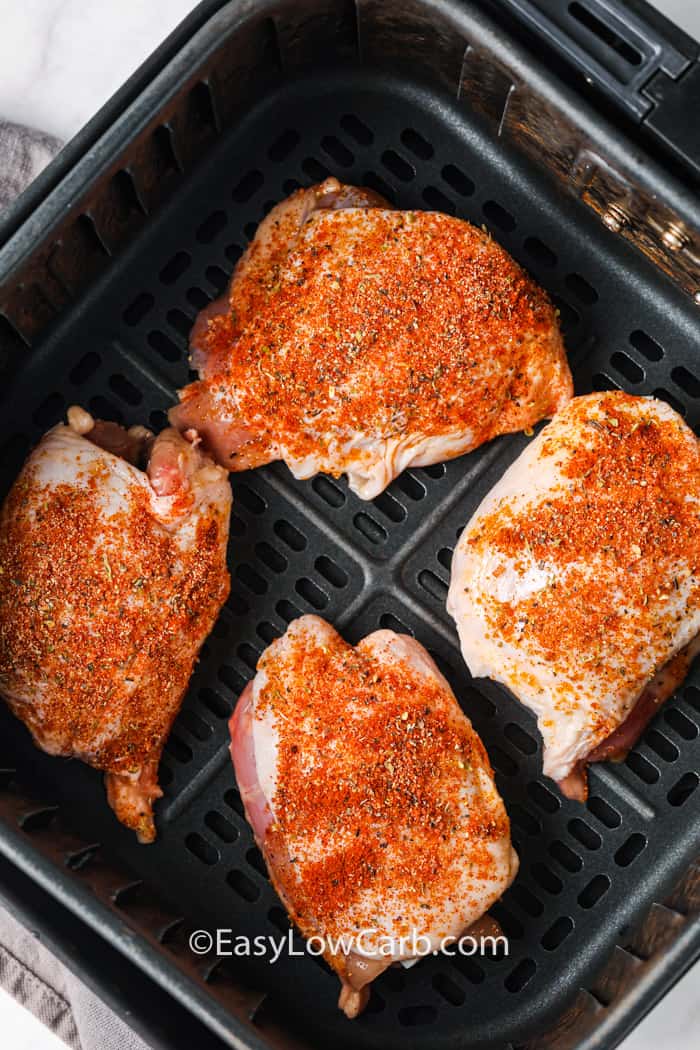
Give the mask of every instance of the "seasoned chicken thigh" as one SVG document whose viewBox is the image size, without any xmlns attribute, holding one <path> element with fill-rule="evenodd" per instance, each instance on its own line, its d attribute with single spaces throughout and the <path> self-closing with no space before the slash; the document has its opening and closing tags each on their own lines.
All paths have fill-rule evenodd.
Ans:
<svg viewBox="0 0 700 1050">
<path fill-rule="evenodd" d="M 624 756 L 661 703 L 677 689 L 700 645 L 700 450 L 696 436 L 676 412 L 663 402 L 613 391 L 576 398 L 541 431 L 484 500 L 463 532 L 454 554 L 448 609 L 457 622 L 464 657 L 473 676 L 489 676 L 503 683 L 536 714 L 544 745 L 544 773 L 557 781 L 566 796 L 585 799 L 587 763 Z"/>
<path fill-rule="evenodd" d="M 181 703 L 198 651 L 228 594 L 229 580 L 225 559 L 231 495 L 226 473 L 172 429 L 155 438 L 142 427 L 127 431 L 113 423 L 96 422 L 80 408 L 69 411 L 69 424 L 54 427 L 32 452 L 7 497 L 0 518 L 0 694 L 30 730 L 38 746 L 52 754 L 77 757 L 104 771 L 109 802 L 121 822 L 135 830 L 143 843 L 155 839 L 152 804 L 161 794 L 156 775 L 163 745 Z M 147 459 L 146 473 L 134 464 Z"/>
<path fill-rule="evenodd" d="M 509 823 L 483 746 L 428 653 L 414 639 L 385 630 L 372 633 L 353 648 L 328 624 L 314 615 L 298 619 L 261 656 L 255 678 L 243 692 L 231 720 L 232 756 L 245 810 L 275 887 L 303 935 L 323 937 L 326 945 L 325 957 L 343 982 L 339 1005 L 352 1018 L 366 1005 L 370 982 L 391 964 L 440 947 L 444 937 L 458 937 L 477 922 L 512 882 L 519 863 L 510 843 Z"/>
<path fill-rule="evenodd" d="M 201 378 L 180 392 L 181 403 L 170 412 L 171 423 L 182 430 L 196 429 L 219 462 L 230 470 L 242 470 L 282 458 L 297 478 L 307 478 L 320 471 L 348 476 L 350 487 L 365 500 L 375 497 L 406 467 L 426 465 L 461 455 L 500 434 L 523 429 L 552 414 L 572 397 L 572 382 L 554 310 L 545 294 L 485 232 L 444 213 L 393 210 L 374 193 L 328 180 L 319 186 L 299 191 L 271 211 L 239 263 L 226 296 L 200 314 L 191 336 L 192 360 Z"/>
</svg>

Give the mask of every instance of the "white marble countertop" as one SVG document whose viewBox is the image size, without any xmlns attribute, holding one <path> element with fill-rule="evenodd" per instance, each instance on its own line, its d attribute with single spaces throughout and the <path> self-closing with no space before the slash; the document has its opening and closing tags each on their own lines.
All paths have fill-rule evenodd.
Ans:
<svg viewBox="0 0 700 1050">
<path fill-rule="evenodd" d="M 64 140 L 70 138 L 101 106 L 171 30 L 196 4 L 191 0 L 0 0 L 0 118 L 31 124 Z M 686 976 L 623 1044 L 625 1050 L 700 1050 L 700 963 Z M 8 1050 L 58 1050 L 62 1043 L 8 996 L 0 991 L 0 1045 Z M 655 5 L 691 34 L 700 40 L 700 0 L 657 0 Z"/>
</svg>

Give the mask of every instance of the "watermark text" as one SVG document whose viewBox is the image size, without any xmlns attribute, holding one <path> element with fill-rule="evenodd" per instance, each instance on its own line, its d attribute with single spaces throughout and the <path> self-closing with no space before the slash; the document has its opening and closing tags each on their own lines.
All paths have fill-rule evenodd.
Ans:
<svg viewBox="0 0 700 1050">
<path fill-rule="evenodd" d="M 219 928 L 214 931 L 196 930 L 189 937 L 190 948 L 197 956 L 213 953 L 221 957 L 265 957 L 271 965 L 276 963 L 283 954 L 292 957 L 348 954 L 353 951 L 363 956 L 409 960 L 442 953 L 449 956 L 500 955 L 509 956 L 508 939 L 502 935 L 473 936 L 466 934 L 459 937 L 449 936 L 437 939 L 415 932 L 405 937 L 396 938 L 382 933 L 377 929 L 371 928 L 350 936 L 337 937 L 314 935 L 302 941 L 291 927 L 285 936 L 259 935 L 251 937 L 235 933 L 232 928 Z"/>
</svg>

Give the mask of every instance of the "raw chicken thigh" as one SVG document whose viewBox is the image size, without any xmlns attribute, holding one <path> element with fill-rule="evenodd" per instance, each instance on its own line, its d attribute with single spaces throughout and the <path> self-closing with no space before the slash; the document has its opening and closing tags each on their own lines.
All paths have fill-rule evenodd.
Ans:
<svg viewBox="0 0 700 1050">
<path fill-rule="evenodd" d="M 261 656 L 255 678 L 243 692 L 231 720 L 232 758 L 246 813 L 276 889 L 302 934 L 326 939 L 325 958 L 343 982 L 339 1005 L 350 1018 L 356 1016 L 368 1001 L 369 983 L 393 962 L 414 958 L 412 935 L 427 937 L 420 945 L 438 950 L 443 938 L 471 929 L 512 882 L 519 863 L 510 843 L 509 824 L 483 745 L 426 650 L 412 638 L 383 630 L 365 637 L 356 647 L 347 644 L 329 624 L 314 615 L 298 619 Z"/>
<path fill-rule="evenodd" d="M 351 489 L 367 500 L 377 495 L 406 467 L 427 465 L 461 455 L 500 434 L 523 429 L 552 414 L 572 397 L 572 382 L 555 313 L 546 295 L 483 230 L 442 213 L 393 210 L 372 191 L 348 187 L 331 178 L 319 186 L 298 191 L 271 211 L 236 269 L 227 295 L 201 313 L 191 335 L 192 360 L 201 378 L 180 392 L 181 403 L 170 412 L 171 423 L 184 431 L 194 427 L 221 464 L 234 472 L 282 458 L 296 478 L 307 478 L 320 471 L 347 475 Z"/>
<path fill-rule="evenodd" d="M 568 797 L 584 800 L 587 789 L 586 765 L 594 761 L 624 757 L 658 707 L 681 683 L 700 644 L 700 448 L 693 432 L 667 403 L 612 391 L 576 398 L 534 439 L 481 504 L 461 536 L 454 554 L 448 608 L 458 627 L 464 657 L 472 674 L 498 679 L 536 714 L 544 745 L 544 769 Z"/>
<path fill-rule="evenodd" d="M 155 438 L 142 427 L 127 431 L 113 423 L 95 422 L 88 413 L 75 407 L 69 411 L 69 424 L 54 427 L 32 452 L 7 497 L 0 518 L 0 692 L 42 749 L 52 754 L 77 757 L 104 771 L 109 802 L 121 822 L 135 830 L 142 843 L 155 839 L 152 802 L 162 794 L 156 778 L 162 747 L 181 703 L 198 652 L 228 594 L 229 578 L 225 560 L 231 495 L 226 473 L 171 428 Z M 147 459 L 146 473 L 134 464 Z"/>
</svg>

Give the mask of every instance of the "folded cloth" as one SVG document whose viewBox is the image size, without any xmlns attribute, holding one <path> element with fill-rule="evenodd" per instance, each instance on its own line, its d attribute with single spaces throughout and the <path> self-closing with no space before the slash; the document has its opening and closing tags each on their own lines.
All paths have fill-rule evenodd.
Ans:
<svg viewBox="0 0 700 1050">
<path fill-rule="evenodd" d="M 0 985 L 38 1018 L 73 1050 L 148 1050 L 145 1043 L 71 972 L 58 961 L 31 931 L 24 928 L 5 910 L 0 907 Z M 39 131 L 0 120 L 0 211 L 21 193 L 61 148 L 60 140 Z M 0 1007 L 0 1032 L 7 1033 L 7 1026 Z M 0 1045 L 10 1046 L 3 1034 Z"/>
<path fill-rule="evenodd" d="M 59 139 L 40 131 L 6 121 L 0 119 L 0 210 L 6 207 L 18 194 L 22 192 L 48 163 L 61 147 L 62 143 Z"/>
<path fill-rule="evenodd" d="M 4 909 L 0 908 L 0 985 L 74 1050 L 148 1050 L 146 1044 L 86 986 L 57 960 L 32 932 L 26 929 Z M 0 1039 L 0 1045 L 9 1048 L 7 1021 L 3 1017 L 0 1003 L 0 1032 L 6 1033 Z"/>
</svg>

